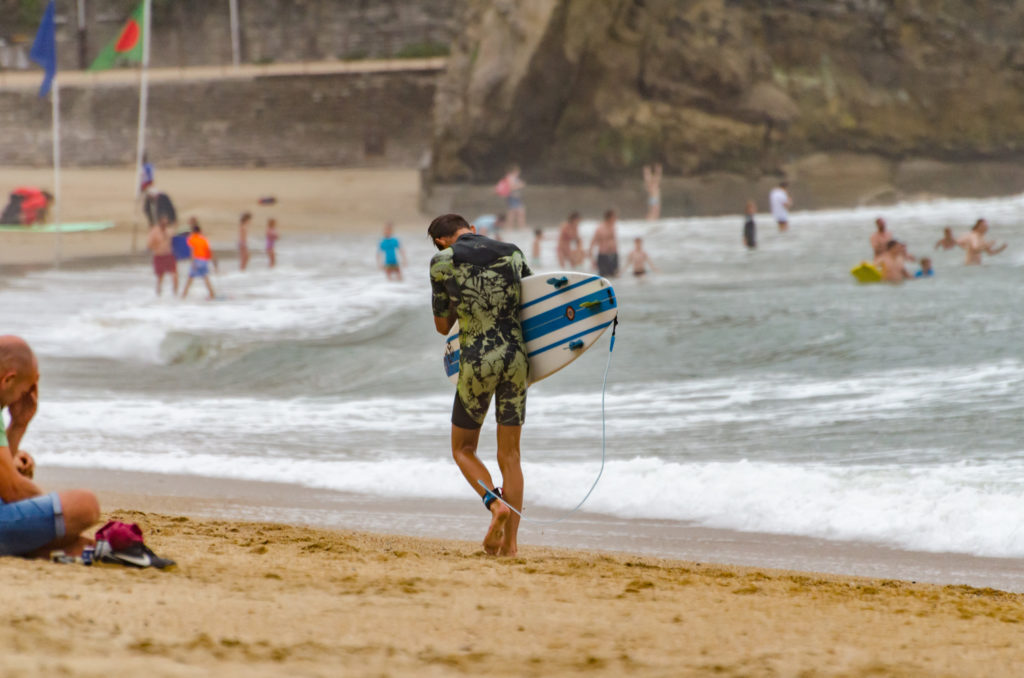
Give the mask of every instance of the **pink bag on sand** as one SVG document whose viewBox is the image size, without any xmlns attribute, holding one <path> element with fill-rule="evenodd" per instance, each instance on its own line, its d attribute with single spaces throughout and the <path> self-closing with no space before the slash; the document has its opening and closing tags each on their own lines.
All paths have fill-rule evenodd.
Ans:
<svg viewBox="0 0 1024 678">
<path fill-rule="evenodd" d="M 95 537 L 97 541 L 107 541 L 115 552 L 127 549 L 134 544 L 140 544 L 144 543 L 142 532 L 138 525 L 134 523 L 130 524 L 119 521 L 110 521 L 97 531 Z"/>
<path fill-rule="evenodd" d="M 95 557 L 99 562 L 120 564 L 140 568 L 154 567 L 164 569 L 175 565 L 175 561 L 158 556 L 144 544 L 141 528 L 135 523 L 129 524 L 119 521 L 109 521 L 95 535 L 96 540 Z"/>
</svg>

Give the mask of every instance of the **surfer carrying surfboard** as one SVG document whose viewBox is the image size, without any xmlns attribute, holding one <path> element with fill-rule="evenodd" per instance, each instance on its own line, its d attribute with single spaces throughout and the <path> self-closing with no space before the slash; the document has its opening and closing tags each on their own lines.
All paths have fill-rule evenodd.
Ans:
<svg viewBox="0 0 1024 678">
<path fill-rule="evenodd" d="M 460 328 L 459 378 L 452 413 L 452 454 L 463 475 L 491 513 L 491 522 L 483 541 L 483 547 L 489 555 L 516 556 L 519 516 L 510 511 L 509 506 L 521 512 L 523 503 L 523 478 L 520 462 L 520 436 L 525 417 L 526 392 L 529 372 L 523 332 L 519 317 L 521 300 L 520 280 L 532 274 L 521 251 L 514 244 L 501 242 L 476 234 L 475 228 L 459 215 L 445 214 L 434 219 L 428 228 L 428 234 L 440 252 L 431 259 L 432 307 L 436 329 L 444 336 L 458 320 Z M 497 489 L 486 467 L 476 456 L 480 430 L 494 396 L 497 427 L 497 459 L 504 487 Z"/>
</svg>

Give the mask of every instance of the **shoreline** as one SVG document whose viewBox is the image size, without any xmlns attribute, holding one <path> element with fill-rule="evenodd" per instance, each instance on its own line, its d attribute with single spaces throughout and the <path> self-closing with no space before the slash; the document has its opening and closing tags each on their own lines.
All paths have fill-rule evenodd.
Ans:
<svg viewBox="0 0 1024 678">
<path fill-rule="evenodd" d="M 521 527 L 522 558 L 537 548 L 564 548 L 588 552 L 675 559 L 742 567 L 762 567 L 820 575 L 881 578 L 946 585 L 992 588 L 1010 592 L 1024 592 L 1024 559 L 987 557 L 956 553 L 911 551 L 872 543 L 831 541 L 809 537 L 718 529 L 660 520 L 627 519 L 583 512 L 557 525 L 531 525 L 527 519 Z M 381 535 L 436 539 L 456 539 L 472 543 L 486 528 L 485 516 L 467 494 L 467 500 L 396 500 L 304 487 L 298 485 L 196 476 L 56 467 L 40 468 L 37 479 L 46 489 L 90 488 L 98 493 L 103 510 L 133 510 L 191 516 L 204 519 L 280 522 L 317 528 L 365 531 Z M 533 515 L 542 520 L 560 519 L 564 512 L 539 509 Z"/>
</svg>

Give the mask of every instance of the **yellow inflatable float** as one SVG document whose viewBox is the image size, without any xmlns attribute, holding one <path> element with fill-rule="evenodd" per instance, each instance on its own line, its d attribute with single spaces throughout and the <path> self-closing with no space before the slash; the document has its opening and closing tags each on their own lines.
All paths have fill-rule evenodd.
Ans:
<svg viewBox="0 0 1024 678">
<path fill-rule="evenodd" d="M 850 272 L 856 279 L 859 283 L 876 283 L 882 281 L 882 275 L 880 270 L 871 263 L 863 261 L 853 268 Z"/>
</svg>

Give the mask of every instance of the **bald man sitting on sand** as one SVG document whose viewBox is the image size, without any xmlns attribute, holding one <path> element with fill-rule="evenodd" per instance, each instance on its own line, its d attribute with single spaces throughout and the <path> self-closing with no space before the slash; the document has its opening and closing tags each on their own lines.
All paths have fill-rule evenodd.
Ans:
<svg viewBox="0 0 1024 678">
<path fill-rule="evenodd" d="M 0 336 L 0 410 L 7 408 L 11 420 L 5 432 L 0 416 L 0 555 L 13 555 L 33 557 L 47 557 L 51 550 L 62 549 L 67 555 L 78 556 L 84 547 L 94 542 L 79 535 L 98 520 L 101 513 L 94 493 L 84 490 L 74 490 L 45 494 L 31 479 L 34 473 L 34 461 L 29 454 L 19 449 L 19 444 L 37 408 L 39 371 L 37 361 L 28 344 L 16 336 Z"/>
</svg>

